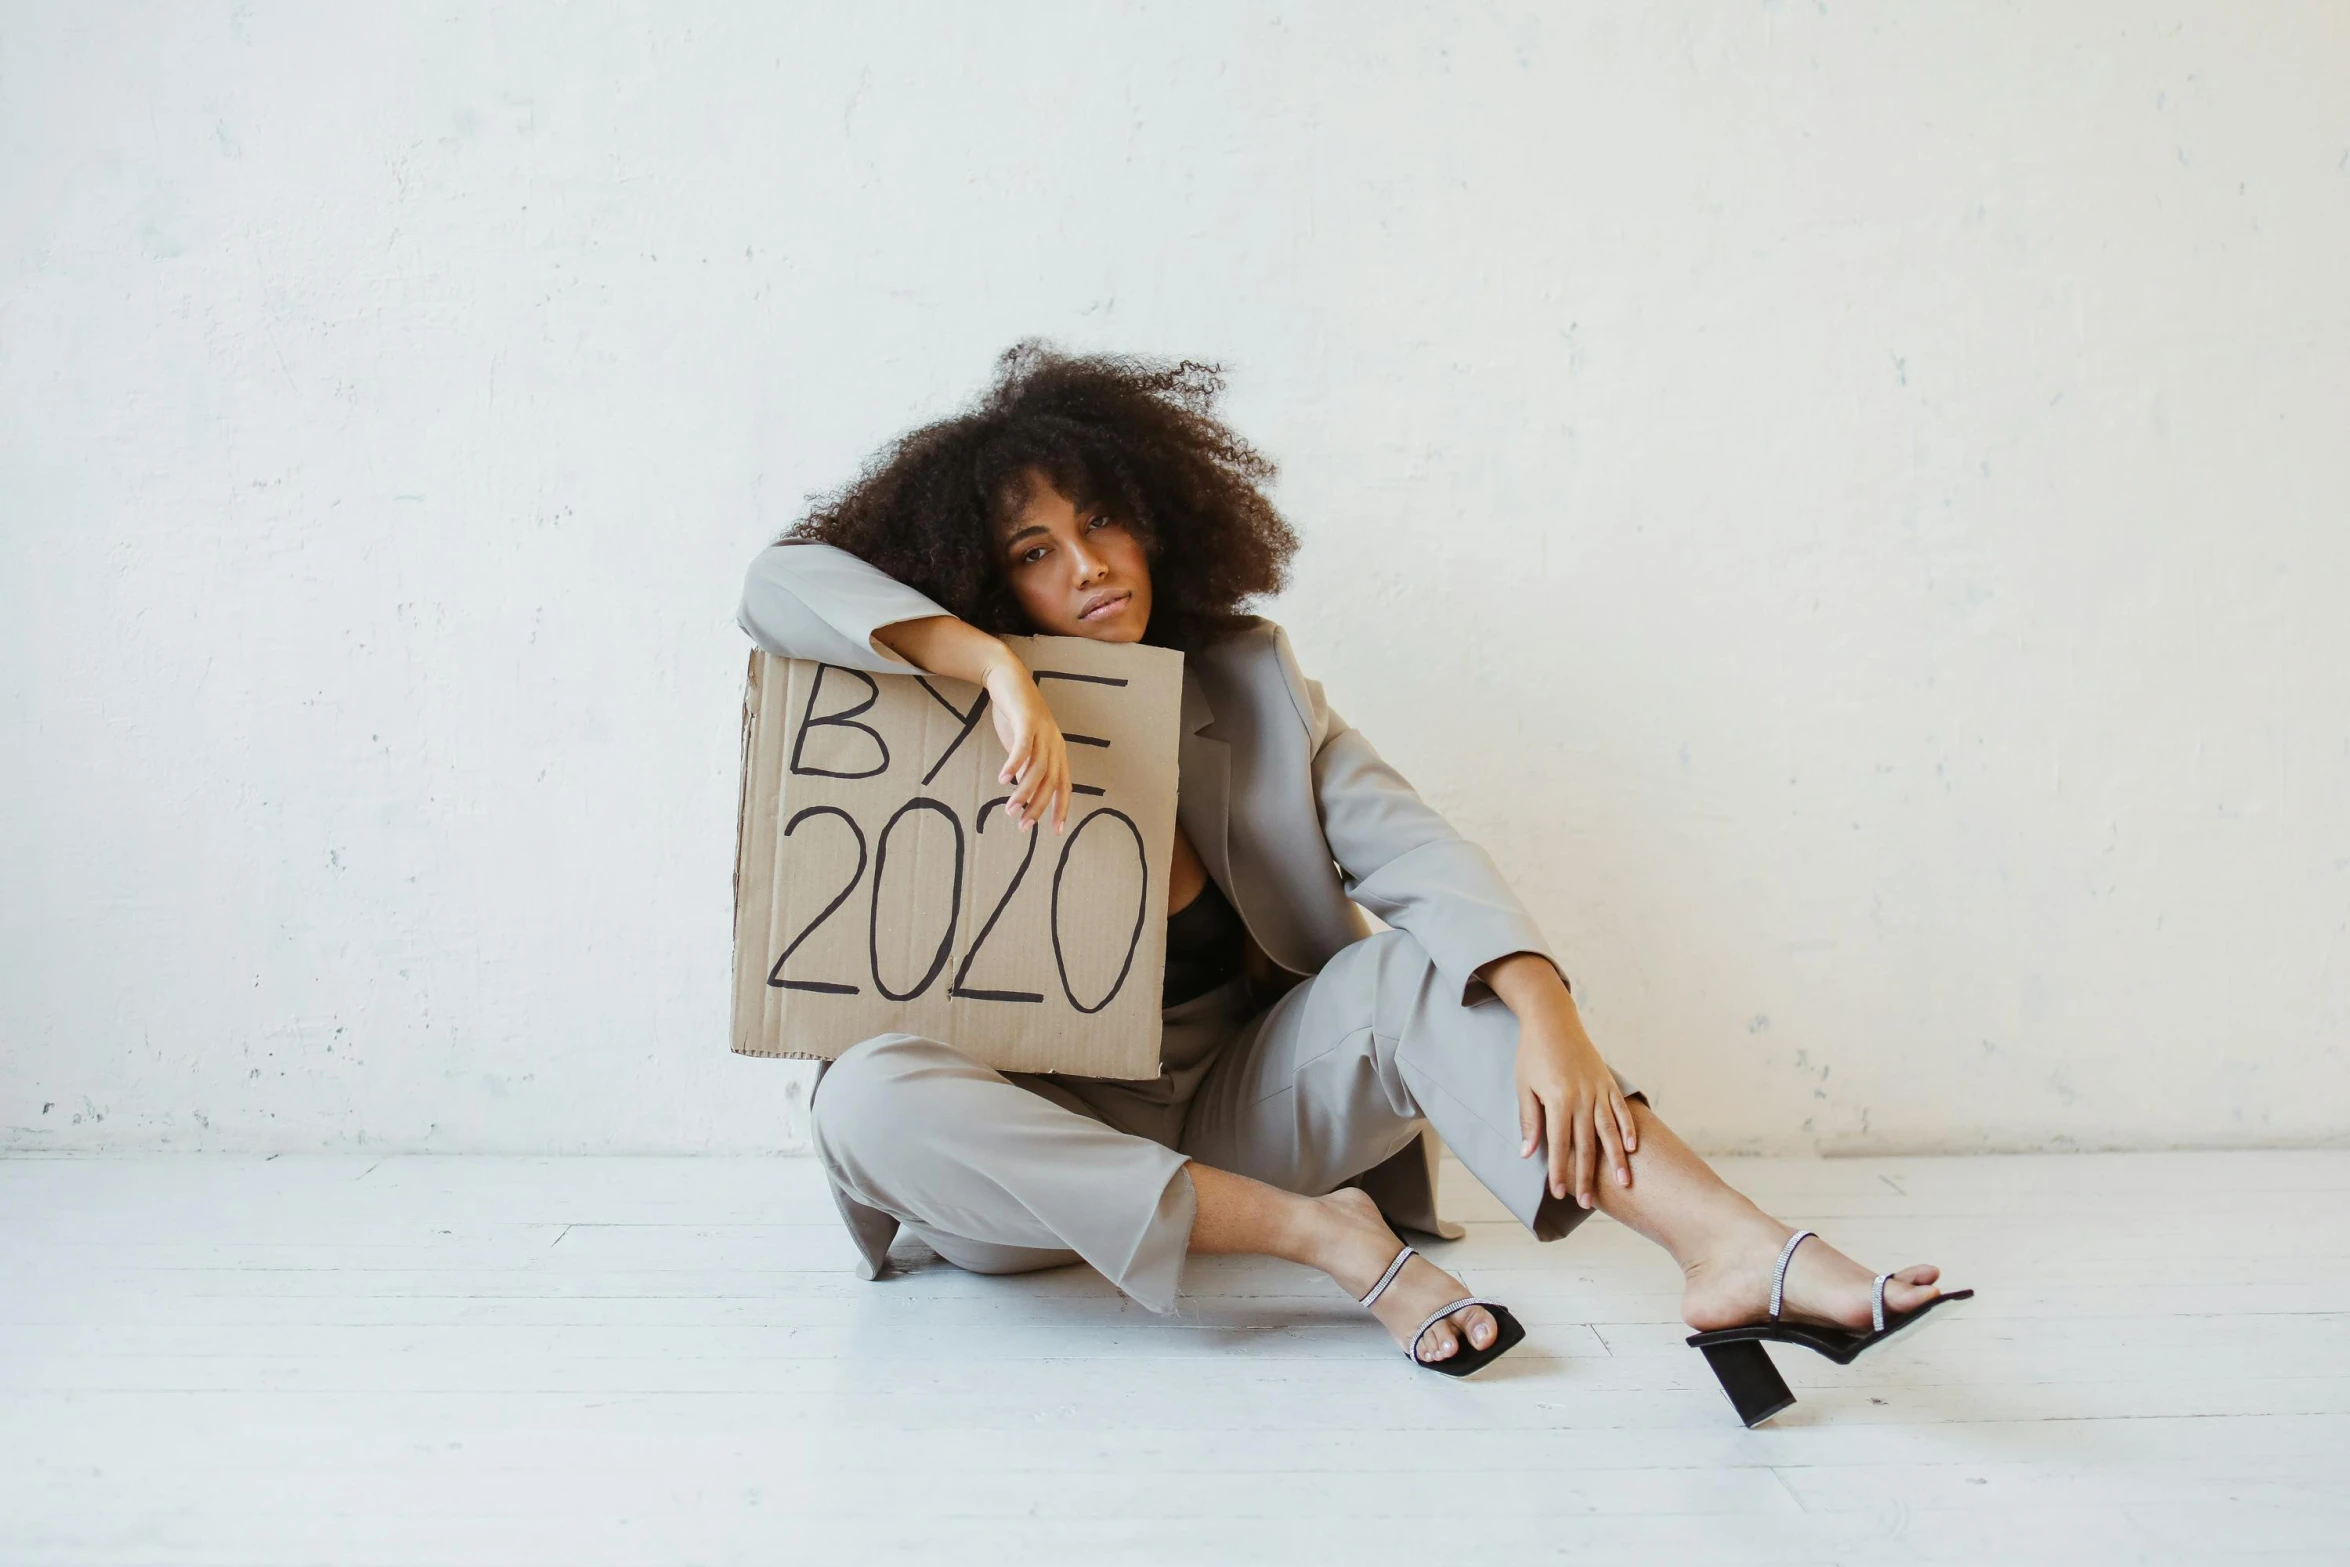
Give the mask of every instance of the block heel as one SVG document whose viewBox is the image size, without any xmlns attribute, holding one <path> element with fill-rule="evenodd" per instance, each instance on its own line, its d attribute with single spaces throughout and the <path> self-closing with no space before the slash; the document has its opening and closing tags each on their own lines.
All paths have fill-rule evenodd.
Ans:
<svg viewBox="0 0 2350 1567">
<path fill-rule="evenodd" d="M 1702 1353 L 1744 1425 L 1751 1429 L 1797 1402 L 1761 1343 L 1753 1340 L 1700 1346 Z"/>
</svg>

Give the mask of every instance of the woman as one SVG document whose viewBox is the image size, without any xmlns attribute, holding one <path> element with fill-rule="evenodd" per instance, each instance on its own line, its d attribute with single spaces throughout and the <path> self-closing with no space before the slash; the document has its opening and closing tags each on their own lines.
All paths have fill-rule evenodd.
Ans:
<svg viewBox="0 0 2350 1567">
<path fill-rule="evenodd" d="M 1064 739 L 1026 670 L 998 637 L 1029 632 L 1176 647 L 1186 653 L 1177 828 L 1172 860 L 1162 1077 L 1142 1083 L 994 1072 L 940 1041 L 898 1032 L 862 1042 L 827 1065 L 812 1103 L 817 1151 L 874 1277 L 900 1223 L 959 1265 L 993 1273 L 1089 1261 L 1149 1308 L 1170 1311 L 1186 1254 L 1260 1252 L 1317 1267 L 1368 1307 L 1417 1363 L 1459 1374 L 1509 1347 L 1516 1323 L 1396 1238 L 1388 1219 L 1450 1237 L 1462 1233 L 1435 1216 L 1423 1132 L 1429 1125 L 1540 1239 L 1558 1239 L 1596 1208 L 1663 1245 L 1685 1272 L 1684 1318 L 1703 1333 L 1752 1326 L 1835 1354 L 1889 1335 L 1938 1298 L 1932 1265 L 1879 1276 L 1769 1217 L 1719 1179 L 1609 1066 L 1585 1031 L 1556 958 L 1487 855 L 1453 831 L 1299 673 L 1282 628 L 1237 607 L 1281 587 L 1297 540 L 1259 488 L 1275 468 L 1211 414 L 1222 381 L 1213 367 L 1063 355 L 1027 342 L 1003 355 L 994 387 L 973 412 L 913 431 L 752 562 L 739 623 L 767 651 L 880 672 L 930 671 L 984 686 L 1007 757 L 1005 810 L 1020 828 L 1068 829 L 1072 780 Z M 1734 1400 L 1761 1356 L 1752 1343 L 1707 1342 Z M 1369 935 L 1358 903 L 1394 927 Z"/>
</svg>

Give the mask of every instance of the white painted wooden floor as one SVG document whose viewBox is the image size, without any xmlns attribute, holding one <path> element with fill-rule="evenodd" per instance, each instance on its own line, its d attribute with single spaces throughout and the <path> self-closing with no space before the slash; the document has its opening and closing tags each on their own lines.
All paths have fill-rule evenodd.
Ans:
<svg viewBox="0 0 2350 1567">
<path fill-rule="evenodd" d="M 861 1282 L 811 1161 L 791 1159 L 194 1156 L 0 1159 L 0 1563 L 626 1564 L 926 1561 L 1441 1562 L 2350 1561 L 2350 1152 L 1833 1161 L 1726 1160 L 1724 1171 L 1770 1207 L 1884 1267 L 1930 1259 L 1982 1292 L 1966 1315 L 1842 1370 L 1801 1351 L 1778 1356 L 1802 1403 L 1759 1432 L 1742 1430 L 1678 1327 L 1672 1267 L 1631 1233 L 1597 1219 L 1564 1243 L 1538 1247 L 1456 1166 L 1446 1167 L 1446 1210 L 1473 1228 L 1438 1259 L 1527 1320 L 1530 1342 L 1471 1382 L 1413 1370 L 1366 1313 L 1312 1275 L 1279 1263 L 1203 1259 L 1180 1318 L 1153 1318 L 1082 1268 L 1000 1280 L 963 1275 L 901 1237 L 899 1275 Z"/>
</svg>

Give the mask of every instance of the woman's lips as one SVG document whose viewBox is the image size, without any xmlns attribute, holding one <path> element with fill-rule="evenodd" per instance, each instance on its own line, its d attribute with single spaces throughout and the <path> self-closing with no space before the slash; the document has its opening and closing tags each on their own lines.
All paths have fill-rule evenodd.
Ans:
<svg viewBox="0 0 2350 1567">
<path fill-rule="evenodd" d="M 1131 600 L 1131 593 L 1120 593 L 1104 604 L 1081 615 L 1080 619 L 1093 620 L 1105 618 L 1115 613 Z"/>
</svg>

